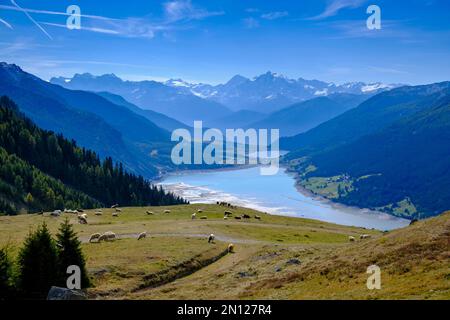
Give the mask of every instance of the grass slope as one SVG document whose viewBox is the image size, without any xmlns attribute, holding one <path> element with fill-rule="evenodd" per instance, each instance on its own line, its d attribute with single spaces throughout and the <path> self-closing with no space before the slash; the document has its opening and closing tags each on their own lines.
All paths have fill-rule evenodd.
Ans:
<svg viewBox="0 0 450 320">
<path fill-rule="evenodd" d="M 75 216 L 69 216 L 81 238 L 87 259 L 87 266 L 95 286 L 89 292 L 91 298 L 98 299 L 302 299 L 328 298 L 339 299 L 353 298 L 357 299 L 416 298 L 449 299 L 450 295 L 448 259 L 448 247 L 450 232 L 450 212 L 433 219 L 421 221 L 407 228 L 386 233 L 360 228 L 348 227 L 311 220 L 267 215 L 250 209 L 236 208 L 233 215 L 249 214 L 252 218 L 246 221 L 233 219 L 223 220 L 224 206 L 197 204 L 171 207 L 145 208 L 125 208 L 118 218 L 111 217 L 112 209 L 103 209 L 103 216 L 95 216 L 93 211 L 87 211 L 89 225 L 77 225 Z M 13 217 L 0 217 L 0 246 L 8 244 L 14 256 L 29 229 L 43 221 L 47 222 L 51 231 L 55 232 L 62 219 L 36 215 L 24 215 Z M 372 264 L 380 265 L 382 272 L 382 290 L 370 291 L 366 288 L 366 268 Z M 90 233 L 112 231 L 120 236 L 115 242 L 87 243 Z M 349 242 L 348 235 L 357 237 L 361 234 L 370 234 L 372 239 Z M 197 216 L 208 216 L 206 220 L 191 220 L 191 215 L 199 209 L 204 211 Z M 228 243 L 235 243 L 235 253 L 223 255 Z M 148 238 L 139 241 L 135 240 L 138 232 L 148 231 Z M 215 244 L 208 244 L 206 237 L 210 232 L 216 235 Z M 261 220 L 253 219 L 255 214 L 261 215 Z M 146 215 L 147 210 L 153 211 L 155 215 Z M 170 209 L 171 213 L 165 214 L 164 209 Z"/>
</svg>

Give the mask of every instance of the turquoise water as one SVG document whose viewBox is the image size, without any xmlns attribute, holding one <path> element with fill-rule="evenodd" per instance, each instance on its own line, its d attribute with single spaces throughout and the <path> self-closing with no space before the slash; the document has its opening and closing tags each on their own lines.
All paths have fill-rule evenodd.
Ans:
<svg viewBox="0 0 450 320">
<path fill-rule="evenodd" d="M 339 205 L 326 201 L 301 194 L 297 191 L 293 177 L 287 174 L 284 169 L 280 169 L 277 175 L 269 176 L 260 175 L 260 171 L 258 167 L 236 170 L 200 172 L 190 172 L 168 176 L 160 183 L 167 189 L 179 195 L 184 197 L 192 203 L 214 203 L 218 201 L 225 201 L 241 206 L 255 209 L 272 214 L 308 218 L 346 225 L 387 230 L 399 228 L 409 224 L 408 220 L 393 217 L 383 213 Z"/>
</svg>

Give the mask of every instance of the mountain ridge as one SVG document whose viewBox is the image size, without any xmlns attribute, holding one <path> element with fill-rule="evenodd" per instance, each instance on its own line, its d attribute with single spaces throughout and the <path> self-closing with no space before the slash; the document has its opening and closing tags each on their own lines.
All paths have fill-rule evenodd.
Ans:
<svg viewBox="0 0 450 320">
<path fill-rule="evenodd" d="M 163 86 L 174 89 L 175 91 L 165 93 L 167 96 L 181 94 L 195 97 L 206 101 L 217 103 L 233 111 L 248 110 L 268 114 L 293 104 L 318 97 L 331 95 L 335 93 L 364 94 L 373 94 L 399 87 L 399 84 L 385 84 L 378 82 L 373 83 L 353 82 L 340 85 L 318 80 L 292 79 L 269 71 L 251 79 L 238 75 L 233 76 L 230 80 L 223 84 L 213 85 L 201 83 L 190 83 L 181 79 L 172 79 L 162 82 L 148 80 L 137 82 L 124 81 L 112 74 L 96 76 L 89 74 L 76 74 L 71 78 L 60 77 L 51 78 L 51 82 L 70 88 L 86 89 L 89 85 L 92 91 L 109 91 L 123 96 L 128 100 L 142 108 L 144 104 L 126 93 L 112 90 L 107 90 L 106 85 L 121 83 L 134 83 L 136 88 L 140 85 L 144 86 L 150 83 L 154 86 Z M 160 112 L 175 118 L 172 114 L 166 112 L 161 108 L 157 109 L 149 103 L 145 108 Z M 106 83 L 100 88 L 92 85 L 92 81 L 103 81 Z M 222 114 L 215 118 L 226 117 Z M 81 82 L 86 82 L 81 88 Z"/>
</svg>

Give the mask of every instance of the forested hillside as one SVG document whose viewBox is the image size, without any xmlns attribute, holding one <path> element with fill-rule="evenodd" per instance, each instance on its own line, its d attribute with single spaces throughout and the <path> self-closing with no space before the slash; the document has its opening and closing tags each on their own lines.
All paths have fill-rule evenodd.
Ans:
<svg viewBox="0 0 450 320">
<path fill-rule="evenodd" d="M 330 129 L 338 123 L 345 123 L 346 116 L 330 121 L 314 134 L 323 133 L 322 148 L 318 148 L 320 144 L 297 150 L 289 155 L 291 169 L 298 173 L 299 182 L 313 192 L 346 204 L 380 210 L 399 216 L 410 218 L 421 218 L 436 215 L 450 209 L 450 94 L 448 82 L 434 85 L 397 89 L 374 98 L 371 104 L 372 112 L 366 107 L 358 111 L 360 115 L 365 114 L 366 120 L 357 126 L 362 130 L 354 130 L 354 138 L 349 135 L 357 125 L 354 121 L 340 130 L 332 137 Z M 360 136 L 363 130 L 370 133 Z M 385 124 L 395 119 L 389 126 Z M 376 122 L 378 127 L 370 126 Z M 382 119 L 383 114 L 387 119 Z"/>
<path fill-rule="evenodd" d="M 0 211 L 12 213 L 21 208 L 31 211 L 46 210 L 81 207 L 89 208 L 102 205 L 109 206 L 116 203 L 124 206 L 163 205 L 178 204 L 184 201 L 152 185 L 141 176 L 128 173 L 120 163 L 115 163 L 108 157 L 103 162 L 95 152 L 78 147 L 75 141 L 69 141 L 62 136 L 39 128 L 19 112 L 17 106 L 8 97 L 0 97 L 0 153 L 2 166 L 0 172 L 0 196 L 2 207 Z"/>
</svg>

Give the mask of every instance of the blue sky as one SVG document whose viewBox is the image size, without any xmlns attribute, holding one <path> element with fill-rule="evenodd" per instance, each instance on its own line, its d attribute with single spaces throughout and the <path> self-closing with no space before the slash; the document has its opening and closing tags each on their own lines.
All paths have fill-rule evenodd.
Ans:
<svg viewBox="0 0 450 320">
<path fill-rule="evenodd" d="M 298 0 L 294 1 L 266 0 L 169 0 L 165 1 L 147 0 L 108 1 L 103 0 L 0 0 L 0 60 L 16 64 L 45 79 L 59 75 L 70 76 L 75 73 L 88 72 L 95 74 L 114 73 L 124 78 L 134 80 L 180 78 L 196 82 L 223 83 L 236 74 L 252 77 L 270 70 L 294 78 L 317 79 L 339 83 L 354 81 L 420 84 L 450 80 L 450 1 L 446 0 Z M 368 30 L 366 26 L 367 6 L 377 4 L 382 10 L 382 30 Z M 78 5 L 81 10 L 81 30 L 66 29 L 66 10 L 69 5 Z"/>
</svg>

